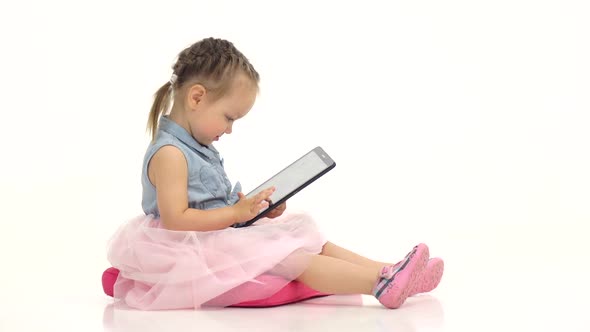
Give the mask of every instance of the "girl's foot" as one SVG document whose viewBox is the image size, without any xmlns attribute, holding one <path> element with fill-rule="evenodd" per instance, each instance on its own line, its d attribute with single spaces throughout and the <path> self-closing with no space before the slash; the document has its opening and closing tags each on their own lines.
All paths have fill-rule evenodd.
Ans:
<svg viewBox="0 0 590 332">
<path fill-rule="evenodd" d="M 388 266 L 383 268 L 372 293 L 384 306 L 394 309 L 400 307 L 410 294 L 411 290 L 416 289 L 414 285 L 419 279 L 423 270 L 425 269 L 429 258 L 429 252 L 428 247 L 424 244 L 419 244 L 413 248 L 400 263 L 393 266 Z"/>
<path fill-rule="evenodd" d="M 426 267 L 411 288 L 409 292 L 409 296 L 412 296 L 421 293 L 429 292 L 435 289 L 441 281 L 444 269 L 444 261 L 440 258 L 432 258 L 427 263 Z"/>
</svg>

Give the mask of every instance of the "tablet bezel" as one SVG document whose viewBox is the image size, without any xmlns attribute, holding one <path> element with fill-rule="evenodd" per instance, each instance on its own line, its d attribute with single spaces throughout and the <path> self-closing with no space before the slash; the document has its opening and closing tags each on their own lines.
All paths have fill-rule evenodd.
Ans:
<svg viewBox="0 0 590 332">
<path fill-rule="evenodd" d="M 246 227 L 251 225 L 258 220 L 265 217 L 272 210 L 280 205 L 307 186 L 334 168 L 336 164 L 332 158 L 319 146 L 318 146 L 302 156 L 267 180 L 246 195 L 246 197 L 250 197 L 262 188 L 270 186 L 267 183 L 272 181 L 276 177 L 284 172 L 295 164 L 300 160 L 304 158 L 310 154 L 314 153 L 326 164 L 326 168 L 316 175 L 311 178 L 276 202 L 274 202 L 265 210 L 252 219 L 244 223 L 241 223 L 239 227 Z"/>
</svg>

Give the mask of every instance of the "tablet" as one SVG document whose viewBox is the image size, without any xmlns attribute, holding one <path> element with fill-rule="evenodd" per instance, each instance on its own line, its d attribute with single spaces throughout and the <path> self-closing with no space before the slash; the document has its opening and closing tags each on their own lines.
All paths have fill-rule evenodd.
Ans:
<svg viewBox="0 0 590 332">
<path fill-rule="evenodd" d="M 243 227 L 250 226 L 259 219 L 264 217 L 269 212 L 281 204 L 301 190 L 325 174 L 337 165 L 330 156 L 320 147 L 317 147 L 304 155 L 262 184 L 245 196 L 249 198 L 270 187 L 275 187 L 275 192 L 270 196 L 271 204 L 266 208 L 260 211 L 256 217 L 244 223 L 239 224 L 238 227 Z"/>
</svg>

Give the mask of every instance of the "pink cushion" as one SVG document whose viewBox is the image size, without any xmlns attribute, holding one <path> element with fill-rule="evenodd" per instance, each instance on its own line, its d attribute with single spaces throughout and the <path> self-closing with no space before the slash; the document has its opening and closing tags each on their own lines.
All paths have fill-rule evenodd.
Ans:
<svg viewBox="0 0 590 332">
<path fill-rule="evenodd" d="M 265 299 L 242 302 L 231 306 L 234 307 L 269 307 L 282 305 L 301 301 L 313 298 L 330 295 L 331 294 L 322 293 L 308 287 L 304 284 L 297 281 L 291 281 L 283 288 L 273 295 Z M 120 271 L 112 266 L 104 271 L 102 278 L 102 284 L 105 294 L 112 297 L 113 295 L 113 287 Z M 280 277 L 268 275 L 262 275 L 256 279 L 262 282 L 270 282 Z M 243 287 L 248 287 L 248 283 L 238 287 L 241 291 Z"/>
</svg>

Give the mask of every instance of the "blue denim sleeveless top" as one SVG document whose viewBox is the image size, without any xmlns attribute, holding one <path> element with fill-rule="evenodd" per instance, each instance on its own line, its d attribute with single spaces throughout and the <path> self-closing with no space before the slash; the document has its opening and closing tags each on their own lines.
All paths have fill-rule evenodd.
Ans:
<svg viewBox="0 0 590 332">
<path fill-rule="evenodd" d="M 148 164 L 155 153 L 162 147 L 168 145 L 177 147 L 184 155 L 188 168 L 188 195 L 189 207 L 204 210 L 223 207 L 235 204 L 239 199 L 237 193 L 242 190 L 239 181 L 233 189 L 224 169 L 223 160 L 213 145 L 205 146 L 197 142 L 186 130 L 166 116 L 161 116 L 156 136 L 154 141 L 148 147 L 144 158 L 141 178 L 143 190 L 142 195 L 142 207 L 145 214 L 153 214 L 156 218 L 160 216 L 157 204 L 156 189 L 149 179 L 148 174 Z"/>
</svg>

